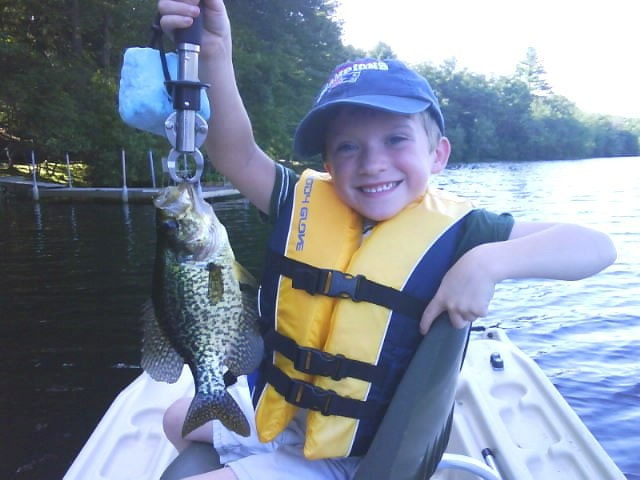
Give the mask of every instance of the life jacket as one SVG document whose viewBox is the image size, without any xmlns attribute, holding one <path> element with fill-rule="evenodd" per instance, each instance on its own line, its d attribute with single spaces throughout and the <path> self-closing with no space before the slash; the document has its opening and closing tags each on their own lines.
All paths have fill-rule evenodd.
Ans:
<svg viewBox="0 0 640 480">
<path fill-rule="evenodd" d="M 282 209 L 270 238 L 260 298 L 261 318 L 268 356 L 260 370 L 254 400 L 257 404 L 256 421 L 261 442 L 271 441 L 285 428 L 300 408 L 308 409 L 304 456 L 311 459 L 363 455 L 367 450 L 394 391 L 422 337 L 418 325 L 424 309 L 435 293 L 443 276 L 451 266 L 464 217 L 473 208 L 469 202 L 434 189 L 390 219 L 376 224 L 371 233 L 363 238 L 361 217 L 339 199 L 329 175 L 308 170 L 303 173 L 286 205 Z"/>
</svg>

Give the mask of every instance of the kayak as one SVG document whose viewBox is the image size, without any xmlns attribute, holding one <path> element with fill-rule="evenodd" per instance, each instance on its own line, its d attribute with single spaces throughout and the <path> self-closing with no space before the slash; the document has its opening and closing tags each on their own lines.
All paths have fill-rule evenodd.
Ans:
<svg viewBox="0 0 640 480">
<path fill-rule="evenodd" d="M 503 330 L 493 328 L 473 334 L 467 348 L 462 369 L 455 379 L 453 417 L 448 426 L 450 433 L 445 452 L 432 480 L 470 480 L 480 478 L 494 480 L 586 480 L 626 480 L 624 475 L 535 362 L 511 342 Z M 156 382 L 144 372 L 117 396 L 66 473 L 64 480 L 83 480 L 90 478 L 97 480 L 157 480 L 178 454 L 163 434 L 162 417 L 165 410 L 175 399 L 194 394 L 191 374 L 186 366 L 181 376 L 175 384 Z M 388 478 L 411 478 L 395 473 Z"/>
</svg>

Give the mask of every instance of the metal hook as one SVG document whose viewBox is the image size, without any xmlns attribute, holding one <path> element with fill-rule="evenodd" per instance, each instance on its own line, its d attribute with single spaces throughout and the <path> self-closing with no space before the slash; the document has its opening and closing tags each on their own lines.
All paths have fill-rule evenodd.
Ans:
<svg viewBox="0 0 640 480">
<path fill-rule="evenodd" d="M 184 182 L 195 183 L 199 183 L 204 169 L 204 159 L 202 154 L 199 149 L 196 148 L 193 152 L 180 152 L 173 148 L 172 147 L 166 160 L 166 168 L 172 180 L 178 183 Z M 190 176 L 186 168 L 186 159 L 184 163 L 185 168 L 179 172 L 176 167 L 178 159 L 184 156 L 185 158 L 189 155 L 193 157 L 195 164 L 195 170 L 193 171 L 193 175 Z"/>
</svg>

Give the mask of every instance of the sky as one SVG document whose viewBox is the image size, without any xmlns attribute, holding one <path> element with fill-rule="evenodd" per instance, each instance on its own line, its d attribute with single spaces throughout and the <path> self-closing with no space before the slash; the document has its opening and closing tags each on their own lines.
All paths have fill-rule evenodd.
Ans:
<svg viewBox="0 0 640 480">
<path fill-rule="evenodd" d="M 365 50 L 371 49 L 379 42 L 387 43 L 401 60 L 413 64 L 428 62 L 437 66 L 447 59 L 456 57 L 458 68 L 488 76 L 513 74 L 518 63 L 524 59 L 528 47 L 535 48 L 539 60 L 547 72 L 547 80 L 554 92 L 567 98 L 585 112 L 640 118 L 640 0 L 342 0 L 336 16 L 343 21 L 343 42 Z"/>
</svg>

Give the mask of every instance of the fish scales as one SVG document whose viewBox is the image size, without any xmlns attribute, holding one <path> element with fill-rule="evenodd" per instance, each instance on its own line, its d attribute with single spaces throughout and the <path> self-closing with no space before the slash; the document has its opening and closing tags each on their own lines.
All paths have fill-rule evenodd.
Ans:
<svg viewBox="0 0 640 480">
<path fill-rule="evenodd" d="M 144 334 L 142 365 L 154 379 L 171 382 L 176 380 L 184 363 L 188 364 L 194 379 L 196 393 L 187 413 L 183 429 L 185 435 L 212 419 L 218 419 L 229 429 L 247 437 L 250 432 L 249 423 L 236 403 L 226 390 L 224 377 L 227 370 L 235 376 L 251 373 L 262 359 L 263 346 L 257 322 L 256 287 L 255 281 L 235 260 L 226 230 L 217 217 L 211 205 L 202 199 L 196 186 L 187 182 L 162 190 L 154 200 L 157 211 L 157 241 L 152 293 L 152 308 L 148 308 Z"/>
</svg>

